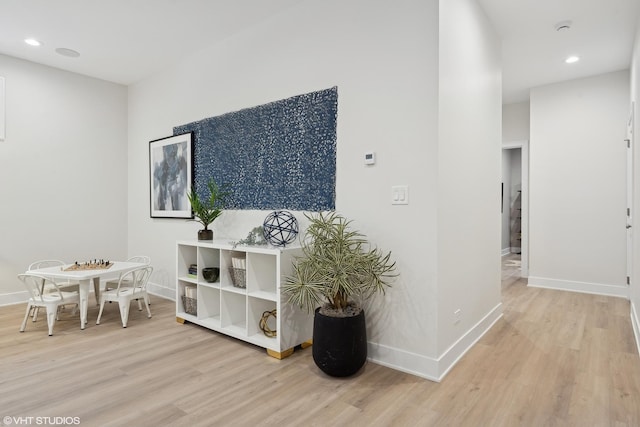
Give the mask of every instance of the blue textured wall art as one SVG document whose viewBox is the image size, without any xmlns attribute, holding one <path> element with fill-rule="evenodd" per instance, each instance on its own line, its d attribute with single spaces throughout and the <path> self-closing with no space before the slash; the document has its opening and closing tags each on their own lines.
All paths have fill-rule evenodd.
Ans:
<svg viewBox="0 0 640 427">
<path fill-rule="evenodd" d="M 232 194 L 226 205 L 229 209 L 280 209 L 317 211 L 335 209 L 337 98 L 337 86 L 329 89 L 305 94 L 175 127 L 173 131 L 174 135 L 192 131 L 194 135 L 194 186 L 201 197 L 207 197 L 207 182 L 211 176 L 218 184 L 229 188 Z"/>
</svg>

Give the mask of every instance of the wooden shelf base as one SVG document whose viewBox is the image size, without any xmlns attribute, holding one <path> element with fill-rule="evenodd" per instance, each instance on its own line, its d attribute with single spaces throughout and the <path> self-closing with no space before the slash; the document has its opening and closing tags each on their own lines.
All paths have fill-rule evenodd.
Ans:
<svg viewBox="0 0 640 427">
<path fill-rule="evenodd" d="M 184 324 L 185 323 L 185 319 L 178 317 L 176 317 L 176 321 L 181 324 Z"/>
</svg>

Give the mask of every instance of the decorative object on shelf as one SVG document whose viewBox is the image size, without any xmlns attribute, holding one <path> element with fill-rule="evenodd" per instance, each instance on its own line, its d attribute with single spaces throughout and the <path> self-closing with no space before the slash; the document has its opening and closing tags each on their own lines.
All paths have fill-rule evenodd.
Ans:
<svg viewBox="0 0 640 427">
<path fill-rule="evenodd" d="M 184 295 L 182 295 L 182 299 L 184 310 L 187 314 L 197 315 L 197 288 L 194 286 L 185 286 Z"/>
<path fill-rule="evenodd" d="M 271 329 L 268 324 L 269 318 L 273 316 L 274 320 L 277 318 L 277 311 L 275 308 L 274 310 L 268 311 L 263 312 L 262 316 L 259 322 L 259 327 L 267 337 L 277 337 L 277 329 Z"/>
<path fill-rule="evenodd" d="M 239 288 L 246 288 L 246 270 L 237 268 L 230 267 L 229 270 L 233 286 Z"/>
<path fill-rule="evenodd" d="M 195 264 L 191 264 L 188 269 L 188 277 L 192 278 L 197 279 L 197 265 Z"/>
<path fill-rule="evenodd" d="M 209 176 L 215 176 L 219 181 L 228 183 L 235 191 L 226 208 L 230 209 L 261 210 L 288 209 L 294 211 L 321 211 L 335 209 L 338 96 L 338 87 L 332 87 L 290 97 L 173 127 L 174 134 L 194 131 L 194 182 L 196 186 L 204 186 Z"/>
<path fill-rule="evenodd" d="M 150 170 L 150 217 L 155 218 L 193 218 L 187 195 L 191 191 L 192 175 L 192 158 L 193 136 L 192 131 L 181 134 L 149 142 Z"/>
<path fill-rule="evenodd" d="M 218 267 L 208 267 L 202 269 L 202 273 L 203 277 L 207 282 L 212 283 L 217 281 L 219 276 L 220 270 Z"/>
<path fill-rule="evenodd" d="M 199 222 L 203 225 L 204 229 L 198 231 L 198 240 L 213 240 L 213 230 L 209 230 L 209 225 L 222 214 L 225 199 L 230 193 L 218 186 L 214 179 L 210 178 L 207 184 L 208 192 L 208 198 L 201 199 L 199 195 L 193 187 L 188 194 L 188 199 L 196 217 L 195 221 Z"/>
<path fill-rule="evenodd" d="M 264 238 L 271 244 L 279 247 L 283 247 L 295 240 L 298 234 L 299 229 L 297 219 L 290 212 L 282 210 L 271 212 L 264 220 L 263 228 Z"/>
<path fill-rule="evenodd" d="M 289 295 L 288 302 L 314 313 L 313 341 L 312 352 L 315 363 L 322 371 L 331 376 L 342 377 L 353 375 L 365 364 L 367 356 L 367 343 L 364 310 L 353 299 L 365 300 L 379 293 L 384 293 L 395 273 L 395 262 L 391 262 L 391 252 L 385 253 L 370 245 L 363 234 L 351 229 L 351 221 L 334 212 L 325 214 L 305 215 L 310 221 L 302 243 L 303 256 L 294 259 L 293 274 L 287 277 L 282 291 Z"/>
<path fill-rule="evenodd" d="M 231 257 L 232 265 L 229 269 L 230 274 L 233 286 L 240 288 L 246 288 L 246 259 L 243 257 Z"/>
<path fill-rule="evenodd" d="M 182 295 L 182 299 L 185 313 L 192 315 L 197 315 L 197 299 L 191 298 Z"/>
<path fill-rule="evenodd" d="M 259 226 L 253 228 L 248 234 L 246 238 L 233 243 L 234 249 L 238 245 L 265 245 L 268 243 L 264 236 L 264 231 L 263 226 Z"/>
</svg>

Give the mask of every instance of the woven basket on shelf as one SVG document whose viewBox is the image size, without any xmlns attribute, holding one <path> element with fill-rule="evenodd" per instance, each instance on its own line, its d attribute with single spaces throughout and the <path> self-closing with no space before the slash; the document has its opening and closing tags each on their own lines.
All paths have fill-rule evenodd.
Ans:
<svg viewBox="0 0 640 427">
<path fill-rule="evenodd" d="M 184 309 L 184 311 L 188 314 L 196 316 L 197 314 L 197 299 L 187 297 L 183 295 L 182 298 L 183 305 Z"/>
<path fill-rule="evenodd" d="M 230 274 L 232 283 L 234 287 L 242 288 L 246 288 L 246 270 L 237 268 L 229 267 Z"/>
</svg>

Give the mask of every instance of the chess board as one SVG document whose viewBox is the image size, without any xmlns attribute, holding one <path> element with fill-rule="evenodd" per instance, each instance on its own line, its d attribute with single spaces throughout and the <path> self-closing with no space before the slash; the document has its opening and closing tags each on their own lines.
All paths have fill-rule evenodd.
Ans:
<svg viewBox="0 0 640 427">
<path fill-rule="evenodd" d="M 63 269 L 63 271 L 73 271 L 96 270 L 100 270 L 107 269 L 113 266 L 113 262 L 101 260 L 93 260 L 95 261 L 90 261 L 82 263 L 75 262 L 75 263 L 68 267 Z"/>
</svg>

